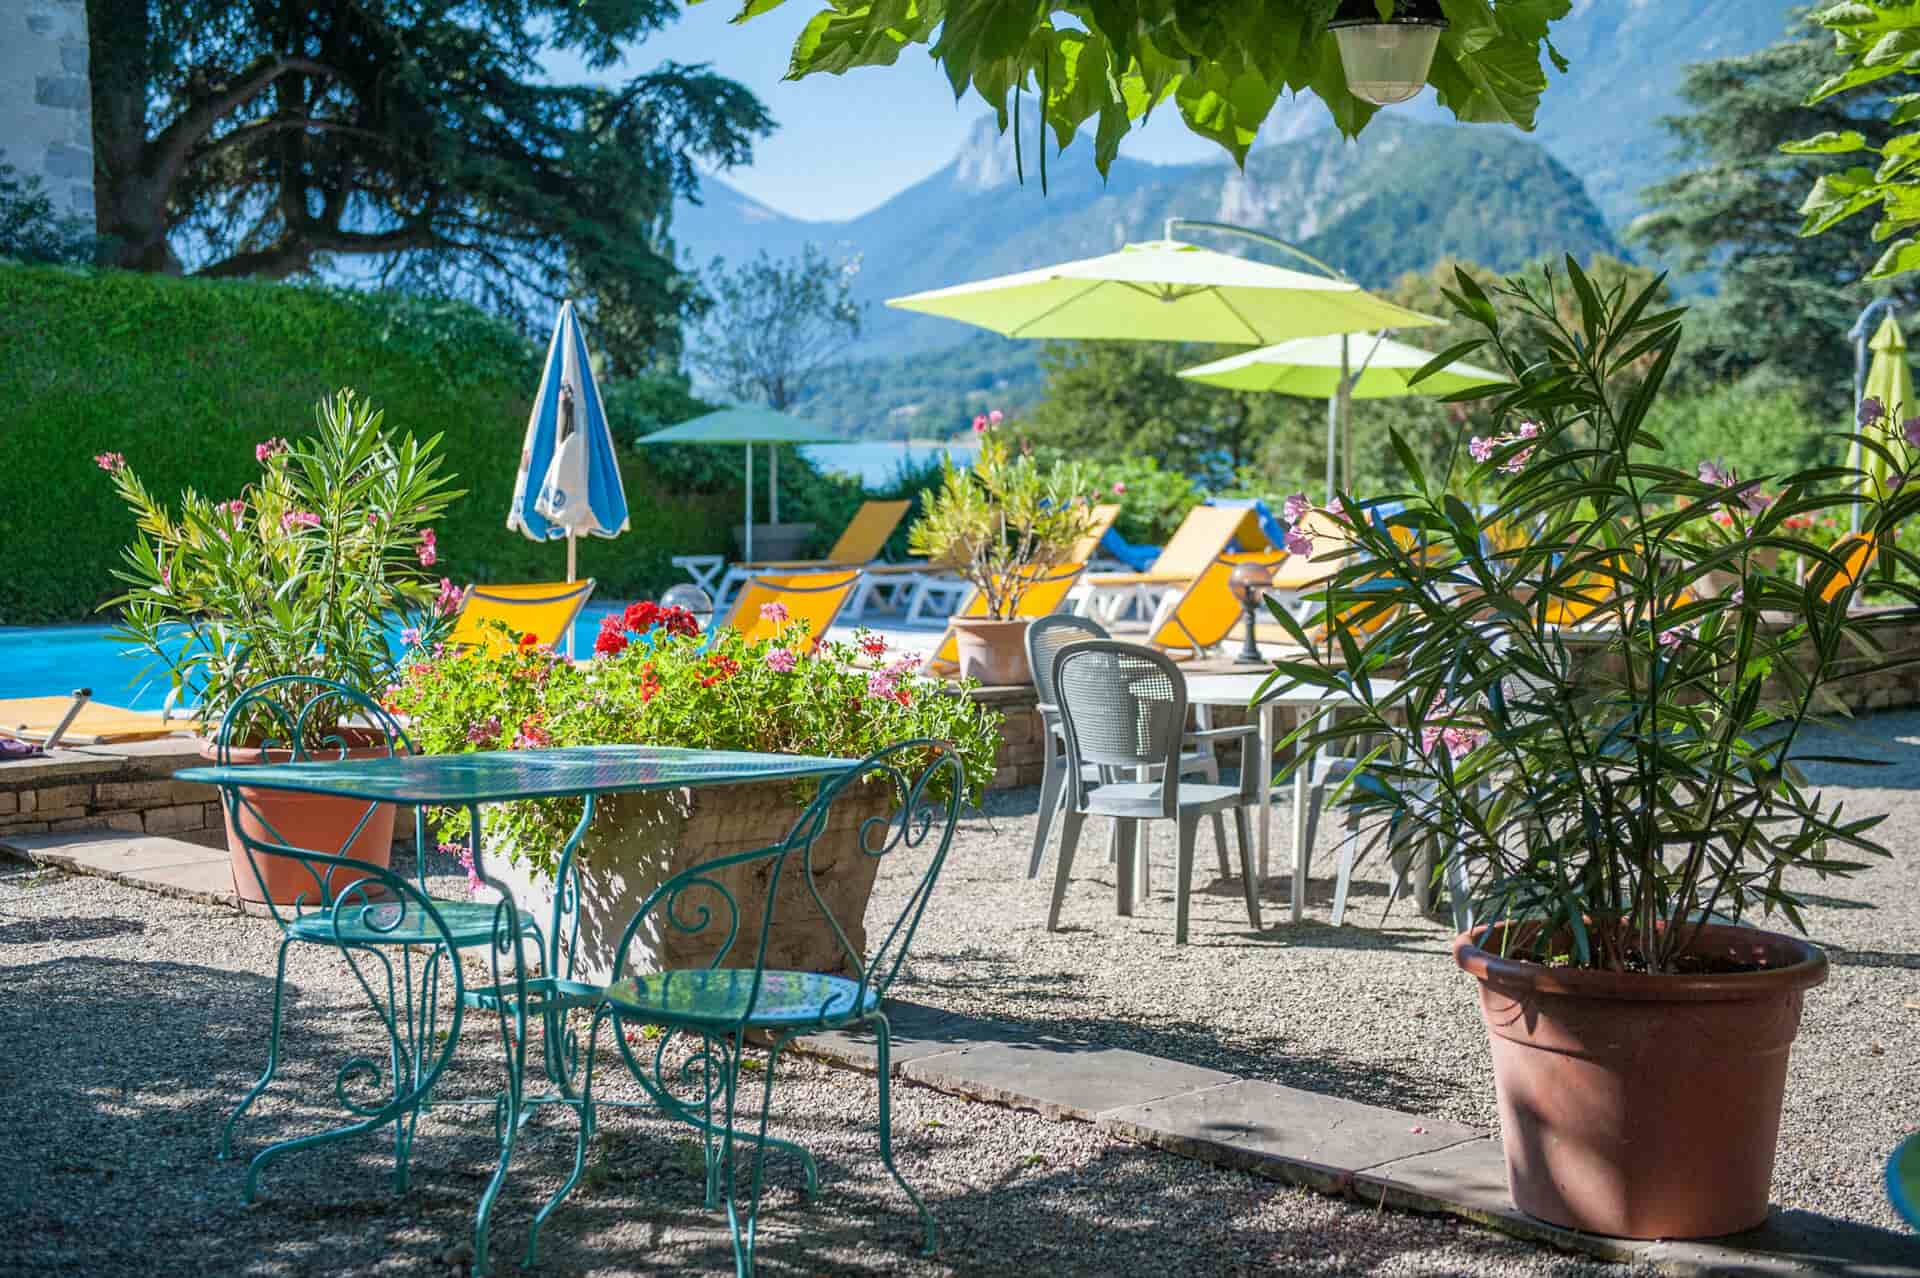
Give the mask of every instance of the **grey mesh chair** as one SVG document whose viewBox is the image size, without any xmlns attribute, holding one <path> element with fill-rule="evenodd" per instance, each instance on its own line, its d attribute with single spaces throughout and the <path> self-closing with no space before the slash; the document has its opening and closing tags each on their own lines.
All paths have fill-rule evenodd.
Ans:
<svg viewBox="0 0 1920 1278">
<path fill-rule="evenodd" d="M 1027 878 L 1036 878 L 1066 789 L 1064 781 L 1067 768 L 1065 734 L 1061 725 L 1053 679 L 1054 656 L 1069 643 L 1110 639 L 1109 631 L 1091 618 L 1061 613 L 1042 617 L 1030 623 L 1025 640 L 1042 722 L 1043 773 L 1036 828 Z M 1186 734 L 1179 772 L 1218 785 L 1220 773 L 1212 742 L 1221 734 L 1209 728 Z M 1224 817 L 1216 812 L 1212 820 L 1221 877 L 1230 877 Z"/>
<path fill-rule="evenodd" d="M 1168 657 L 1149 648 L 1105 639 L 1070 643 L 1055 654 L 1052 678 L 1067 745 L 1067 788 L 1061 849 L 1048 921 L 1049 930 L 1056 930 L 1081 830 L 1089 815 L 1113 818 L 1119 829 L 1118 913 L 1127 917 L 1133 913 L 1134 860 L 1142 826 L 1152 820 L 1172 820 L 1178 827 L 1176 943 L 1187 942 L 1194 852 L 1200 818 L 1234 812 L 1245 901 L 1253 927 L 1261 927 L 1251 848 L 1249 808 L 1258 805 L 1256 769 L 1242 768 L 1239 786 L 1183 782 L 1178 765 L 1186 735 L 1187 696 L 1184 676 Z M 1248 725 L 1215 731 L 1216 737 L 1242 737 L 1244 750 L 1252 750 L 1258 729 Z M 1136 775 L 1158 768 L 1158 780 L 1106 781 L 1107 776 Z"/>
</svg>

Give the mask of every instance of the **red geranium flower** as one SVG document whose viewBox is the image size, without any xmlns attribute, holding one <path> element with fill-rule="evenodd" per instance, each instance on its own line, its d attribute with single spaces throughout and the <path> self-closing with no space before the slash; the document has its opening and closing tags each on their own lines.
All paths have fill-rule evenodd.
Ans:
<svg viewBox="0 0 1920 1278">
<path fill-rule="evenodd" d="M 610 658 L 619 656 L 628 646 L 629 641 L 624 633 L 616 627 L 603 626 L 601 632 L 596 639 L 594 649 L 595 655 Z"/>
</svg>

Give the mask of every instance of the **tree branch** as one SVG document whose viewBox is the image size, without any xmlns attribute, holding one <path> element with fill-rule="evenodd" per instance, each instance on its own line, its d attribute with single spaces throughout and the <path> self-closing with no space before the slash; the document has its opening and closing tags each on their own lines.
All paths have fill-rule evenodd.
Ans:
<svg viewBox="0 0 1920 1278">
<path fill-rule="evenodd" d="M 426 223 L 414 223 L 388 232 L 372 233 L 347 232 L 314 223 L 288 227 L 274 245 L 262 250 L 234 254 L 194 272 L 196 277 L 225 278 L 255 276 L 278 280 L 308 268 L 315 253 L 378 254 L 417 249 L 452 249 L 460 246 L 440 236 Z"/>
<path fill-rule="evenodd" d="M 334 69 L 309 59 L 276 57 L 261 59 L 239 77 L 223 92 L 198 98 L 159 134 L 148 147 L 152 174 L 164 188 L 170 189 L 194 150 L 220 120 L 259 95 L 283 75 L 300 72 L 331 79 L 338 75 Z"/>
</svg>

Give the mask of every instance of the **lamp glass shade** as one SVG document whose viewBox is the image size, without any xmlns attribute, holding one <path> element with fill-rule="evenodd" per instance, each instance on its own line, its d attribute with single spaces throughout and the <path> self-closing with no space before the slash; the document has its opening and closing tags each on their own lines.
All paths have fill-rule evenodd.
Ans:
<svg viewBox="0 0 1920 1278">
<path fill-rule="evenodd" d="M 1425 86 L 1444 24 L 1424 22 L 1374 22 L 1370 23 L 1343 23 L 1333 28 L 1349 90 L 1358 97 L 1370 103 L 1383 106 L 1404 102 L 1416 96 Z"/>
<path fill-rule="evenodd" d="M 1253 606 L 1260 594 L 1272 586 L 1273 574 L 1272 567 L 1257 563 L 1242 563 L 1234 567 L 1229 575 L 1229 590 L 1239 599 L 1249 607 Z"/>
</svg>

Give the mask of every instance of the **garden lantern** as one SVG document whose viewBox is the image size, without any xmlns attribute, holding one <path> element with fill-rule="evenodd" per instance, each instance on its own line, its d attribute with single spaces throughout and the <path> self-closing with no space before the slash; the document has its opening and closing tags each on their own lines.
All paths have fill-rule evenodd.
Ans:
<svg viewBox="0 0 1920 1278">
<path fill-rule="evenodd" d="M 1412 99 L 1425 86 L 1441 33 L 1448 25 L 1437 0 L 1394 0 L 1391 18 L 1382 19 L 1378 0 L 1343 0 L 1327 27 L 1336 41 L 1349 91 L 1366 102 L 1385 107 Z"/>
<path fill-rule="evenodd" d="M 1245 634 L 1238 660 L 1243 663 L 1258 664 L 1261 660 L 1255 637 L 1255 613 L 1267 589 L 1273 584 L 1273 570 L 1271 566 L 1254 561 L 1235 565 L 1229 576 L 1229 589 L 1242 604 L 1245 614 Z"/>
</svg>

